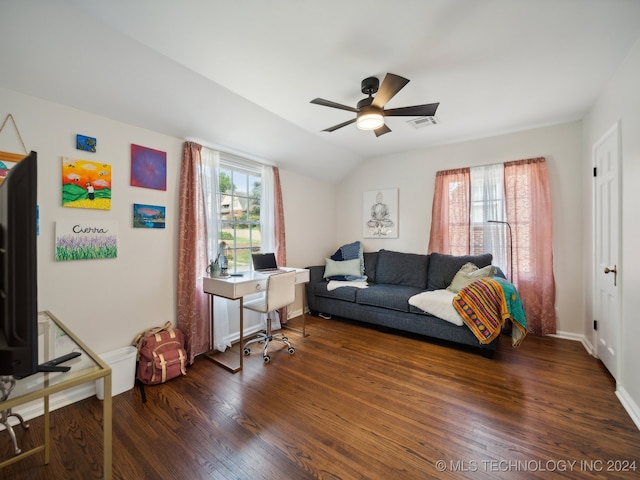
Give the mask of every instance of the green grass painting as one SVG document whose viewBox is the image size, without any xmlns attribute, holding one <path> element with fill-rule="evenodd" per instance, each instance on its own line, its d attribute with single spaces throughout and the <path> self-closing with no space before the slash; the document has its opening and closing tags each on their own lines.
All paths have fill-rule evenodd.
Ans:
<svg viewBox="0 0 640 480">
<path fill-rule="evenodd" d="M 93 225 L 76 222 L 68 222 L 57 222 L 56 227 L 56 242 L 55 261 L 85 260 L 113 258 L 117 258 L 117 238 L 115 225 L 111 222 L 102 222 L 98 225 Z"/>
</svg>

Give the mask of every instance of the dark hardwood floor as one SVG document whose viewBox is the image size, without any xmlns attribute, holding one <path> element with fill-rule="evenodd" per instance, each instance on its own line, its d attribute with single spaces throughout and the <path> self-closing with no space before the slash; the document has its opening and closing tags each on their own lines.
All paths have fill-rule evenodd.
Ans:
<svg viewBox="0 0 640 480">
<path fill-rule="evenodd" d="M 581 344 L 566 340 L 528 336 L 518 351 L 511 348 L 509 338 L 504 335 L 493 361 L 474 353 L 405 336 L 386 333 L 345 322 L 307 316 L 308 338 L 290 334 L 297 351 L 292 357 L 284 350 L 272 354 L 272 364 L 264 365 L 258 348 L 245 362 L 245 371 L 233 375 L 203 357 L 188 369 L 188 375 L 159 386 L 147 387 L 147 403 L 142 404 L 137 388 L 114 397 L 113 444 L 113 473 L 117 479 L 364 479 L 491 478 L 638 478 L 640 474 L 640 433 L 615 396 L 613 380 L 599 362 L 587 354 Z M 1 479 L 86 479 L 102 477 L 101 402 L 93 397 L 51 413 L 51 464 L 44 466 L 42 453 L 0 470 Z M 41 442 L 43 426 L 42 417 L 32 420 L 30 430 L 16 429 L 22 448 Z M 7 433 L 0 431 L 0 459 L 13 454 Z"/>
</svg>

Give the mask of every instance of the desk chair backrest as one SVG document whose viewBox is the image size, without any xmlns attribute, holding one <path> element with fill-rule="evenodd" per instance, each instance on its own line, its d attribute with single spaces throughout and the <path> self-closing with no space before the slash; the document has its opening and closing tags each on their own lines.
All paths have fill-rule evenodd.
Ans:
<svg viewBox="0 0 640 480">
<path fill-rule="evenodd" d="M 265 313 L 277 310 L 291 304 L 295 301 L 295 271 L 291 271 L 284 273 L 272 274 L 268 276 L 265 300 L 262 304 L 260 309 L 254 308 L 254 309 Z"/>
</svg>

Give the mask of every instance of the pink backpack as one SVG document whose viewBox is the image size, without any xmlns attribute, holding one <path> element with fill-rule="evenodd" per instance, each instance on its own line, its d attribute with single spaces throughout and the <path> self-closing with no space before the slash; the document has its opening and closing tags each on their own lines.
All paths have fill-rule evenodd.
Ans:
<svg viewBox="0 0 640 480">
<path fill-rule="evenodd" d="M 173 328 L 168 321 L 164 326 L 150 329 L 137 336 L 133 343 L 138 349 L 138 360 L 136 376 L 141 383 L 151 385 L 162 383 L 181 375 L 186 375 L 187 354 L 184 348 L 184 335 L 181 330 Z"/>
</svg>

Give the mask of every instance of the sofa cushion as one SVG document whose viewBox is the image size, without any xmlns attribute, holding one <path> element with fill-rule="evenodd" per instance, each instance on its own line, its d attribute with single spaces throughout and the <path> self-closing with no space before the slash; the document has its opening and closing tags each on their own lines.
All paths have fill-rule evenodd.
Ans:
<svg viewBox="0 0 640 480">
<path fill-rule="evenodd" d="M 364 262 L 364 274 L 369 282 L 376 282 L 376 270 L 377 264 L 378 252 L 363 252 Z"/>
<path fill-rule="evenodd" d="M 333 298 L 331 299 L 343 300 L 351 302 L 355 302 L 356 298 L 356 291 L 359 289 L 355 287 L 343 287 L 332 290 L 328 290 L 328 282 L 317 282 L 313 287 L 313 293 L 318 297 Z"/>
<path fill-rule="evenodd" d="M 429 256 L 425 255 L 399 252 L 391 251 L 383 249 L 379 251 L 376 268 L 375 282 L 380 284 L 403 285 L 422 289 L 426 288 L 427 282 L 427 273 L 429 262 Z M 450 281 L 444 288 L 449 285 Z"/>
<path fill-rule="evenodd" d="M 409 312 L 409 306 L 408 299 L 422 291 L 422 289 L 414 287 L 398 285 L 380 284 L 374 284 L 366 288 L 357 290 L 356 295 L 356 303 L 363 305 L 367 305 L 386 308 L 405 312 Z"/>
<path fill-rule="evenodd" d="M 485 267 L 491 264 L 492 260 L 492 254 L 488 253 L 479 255 L 472 255 L 458 256 L 436 253 L 430 253 L 429 260 L 428 269 L 427 290 L 433 290 L 446 289 L 451 283 L 456 274 L 465 264 L 470 262 L 474 264 L 479 268 Z"/>
</svg>

